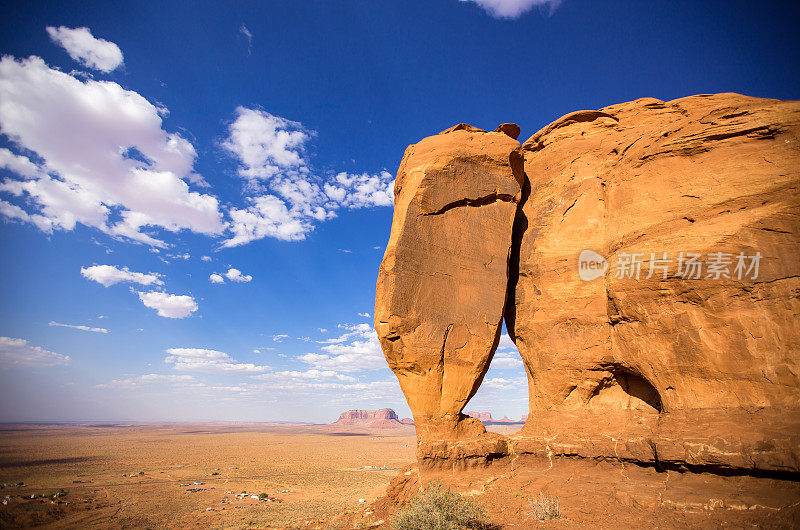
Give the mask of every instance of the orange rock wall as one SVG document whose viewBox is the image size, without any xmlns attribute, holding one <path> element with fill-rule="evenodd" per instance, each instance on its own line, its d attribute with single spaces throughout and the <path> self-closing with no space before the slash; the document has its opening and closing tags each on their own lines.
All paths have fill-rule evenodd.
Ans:
<svg viewBox="0 0 800 530">
<path fill-rule="evenodd" d="M 665 102 L 650 98 L 564 116 L 533 135 L 519 150 L 511 132 L 487 133 L 463 124 L 408 147 L 398 174 L 392 234 L 379 275 L 376 303 L 376 327 L 390 367 L 395 371 L 415 417 L 422 460 L 480 462 L 516 453 L 614 458 L 659 464 L 800 471 L 800 103 L 717 93 Z M 509 438 L 485 432 L 478 420 L 465 418 L 461 410 L 479 386 L 496 347 L 502 314 L 522 356 L 529 379 L 530 413 L 524 430 Z"/>
</svg>

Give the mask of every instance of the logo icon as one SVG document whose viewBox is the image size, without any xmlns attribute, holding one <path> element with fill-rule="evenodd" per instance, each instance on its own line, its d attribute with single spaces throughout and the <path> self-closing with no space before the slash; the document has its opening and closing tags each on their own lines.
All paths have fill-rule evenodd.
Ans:
<svg viewBox="0 0 800 530">
<path fill-rule="evenodd" d="M 603 277 L 608 268 L 608 262 L 603 256 L 594 251 L 586 249 L 580 252 L 578 263 L 578 271 L 580 279 L 587 282 Z"/>
</svg>

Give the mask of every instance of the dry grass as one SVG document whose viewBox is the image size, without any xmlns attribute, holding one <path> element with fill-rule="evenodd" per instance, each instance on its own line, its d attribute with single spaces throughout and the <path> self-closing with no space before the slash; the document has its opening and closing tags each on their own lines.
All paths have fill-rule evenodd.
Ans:
<svg viewBox="0 0 800 530">
<path fill-rule="evenodd" d="M 529 501 L 529 506 L 530 508 L 529 515 L 533 518 L 539 521 L 543 521 L 562 518 L 561 517 L 560 505 L 558 496 L 546 495 L 540 493 L 538 497 Z"/>
<path fill-rule="evenodd" d="M 396 515 L 393 526 L 397 530 L 441 530 L 482 529 L 487 527 L 485 511 L 473 499 L 465 497 L 454 491 L 444 487 L 439 482 L 429 482 L 424 491 L 418 494 L 409 502 L 407 506 Z"/>
</svg>

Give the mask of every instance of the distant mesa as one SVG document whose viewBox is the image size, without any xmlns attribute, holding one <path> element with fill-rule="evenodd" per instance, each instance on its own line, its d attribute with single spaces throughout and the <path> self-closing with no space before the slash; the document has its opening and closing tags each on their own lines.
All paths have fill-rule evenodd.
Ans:
<svg viewBox="0 0 800 530">
<path fill-rule="evenodd" d="M 472 411 L 467 413 L 468 416 L 475 418 L 481 421 L 482 423 L 491 425 L 492 424 L 509 424 L 524 423 L 527 419 L 527 414 L 522 416 L 522 419 L 518 421 L 508 418 L 505 414 L 502 419 L 496 420 L 492 418 L 491 412 L 478 412 Z"/>
<path fill-rule="evenodd" d="M 492 417 L 490 412 L 478 412 L 472 411 L 467 413 L 470 417 L 476 418 L 482 421 L 482 422 L 493 421 Z"/>
<path fill-rule="evenodd" d="M 386 408 L 376 410 L 349 410 L 341 414 L 338 420 L 330 425 L 340 427 L 356 427 L 372 429 L 386 429 L 403 428 L 409 420 L 413 426 L 413 420 L 406 418 L 401 422 L 396 413 L 392 409 Z"/>
<path fill-rule="evenodd" d="M 403 418 L 401 421 L 402 424 L 407 425 L 414 425 L 414 422 L 412 418 L 406 417 L 408 418 Z"/>
</svg>

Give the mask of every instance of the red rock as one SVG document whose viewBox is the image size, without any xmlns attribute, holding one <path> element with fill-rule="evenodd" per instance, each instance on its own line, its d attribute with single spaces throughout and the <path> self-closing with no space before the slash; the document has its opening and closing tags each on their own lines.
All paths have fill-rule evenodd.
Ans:
<svg viewBox="0 0 800 530">
<path fill-rule="evenodd" d="M 330 425 L 338 426 L 359 427 L 374 429 L 383 429 L 398 428 L 403 426 L 395 412 L 391 409 L 385 408 L 378 410 L 350 410 L 342 413 L 337 421 Z"/>
<path fill-rule="evenodd" d="M 462 414 L 463 407 L 475 393 L 489 365 L 499 340 L 506 299 L 507 273 L 513 223 L 523 180 L 521 150 L 517 141 L 500 132 L 486 132 L 463 123 L 408 147 L 397 174 L 395 189 L 395 207 L 391 234 L 379 272 L 376 292 L 375 325 L 387 361 L 397 377 L 413 414 L 417 431 L 425 437 L 455 439 L 483 434 L 485 430 L 480 422 Z"/>
<path fill-rule="evenodd" d="M 489 422 L 493 421 L 492 417 L 490 412 L 476 412 L 472 411 L 467 413 L 468 416 L 481 420 L 483 422 Z"/>
<path fill-rule="evenodd" d="M 601 109 L 572 112 L 540 130 L 524 143 L 524 177 L 517 168 L 519 152 L 505 125 L 491 134 L 463 123 L 408 148 L 398 173 L 392 233 L 378 279 L 375 322 L 383 349 L 416 419 L 422 461 L 491 462 L 505 454 L 570 455 L 744 470 L 800 471 L 800 126 L 800 103 L 717 93 L 665 102 L 650 97 Z M 530 414 L 523 432 L 511 438 L 487 434 L 477 418 L 466 418 L 461 410 L 480 385 L 497 344 L 500 312 L 528 370 Z M 723 259 L 760 257 L 758 276 L 751 269 L 738 277 L 730 262 L 727 275 L 715 278 L 706 267 L 698 277 L 680 276 L 677 265 L 681 253 L 698 253 L 706 261 L 721 251 Z M 633 278 L 618 266 L 631 256 L 640 258 L 640 278 Z M 666 267 L 648 275 L 648 268 L 666 253 Z M 515 219 L 508 214 L 520 202 Z"/>
</svg>

